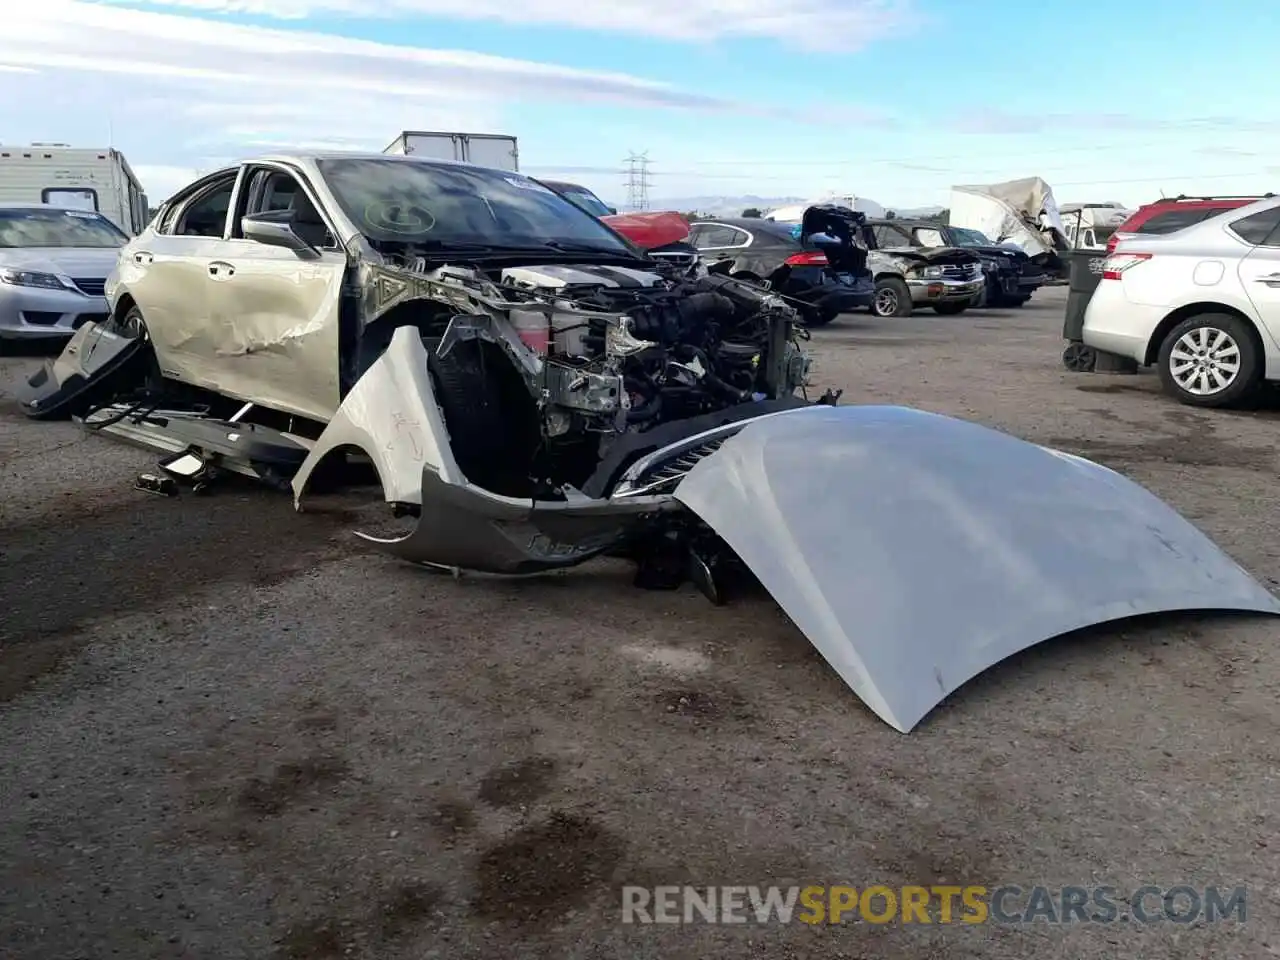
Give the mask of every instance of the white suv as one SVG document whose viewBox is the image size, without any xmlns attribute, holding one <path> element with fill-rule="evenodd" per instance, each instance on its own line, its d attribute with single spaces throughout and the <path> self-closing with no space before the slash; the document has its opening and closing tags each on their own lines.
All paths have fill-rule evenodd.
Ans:
<svg viewBox="0 0 1280 960">
<path fill-rule="evenodd" d="M 1102 265 L 1103 276 L 1086 309 L 1082 339 L 1089 347 L 1134 359 L 1141 365 L 1157 364 L 1166 391 L 1184 403 L 1208 408 L 1241 404 L 1255 394 L 1264 380 L 1280 380 L 1280 198 L 1271 198 L 1223 213 L 1182 230 L 1164 235 L 1142 235 L 1121 241 Z"/>
</svg>

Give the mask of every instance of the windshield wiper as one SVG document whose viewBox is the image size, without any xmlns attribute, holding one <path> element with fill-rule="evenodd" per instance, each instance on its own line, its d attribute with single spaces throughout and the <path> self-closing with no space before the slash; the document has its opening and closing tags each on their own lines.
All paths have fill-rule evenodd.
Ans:
<svg viewBox="0 0 1280 960">
<path fill-rule="evenodd" d="M 491 251 L 496 248 L 488 244 L 474 242 L 433 239 L 386 241 L 382 242 L 395 242 L 428 250 L 483 252 Z"/>
<path fill-rule="evenodd" d="M 634 254 L 625 249 L 613 249 L 590 243 L 555 240 L 538 241 L 536 249 L 546 248 L 562 252 L 576 252 L 596 253 L 611 256 L 619 256 L 633 258 Z"/>
</svg>

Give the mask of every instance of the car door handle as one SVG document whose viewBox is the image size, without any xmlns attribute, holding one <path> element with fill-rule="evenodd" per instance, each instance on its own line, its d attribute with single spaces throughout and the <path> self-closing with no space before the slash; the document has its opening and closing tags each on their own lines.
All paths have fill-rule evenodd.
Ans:
<svg viewBox="0 0 1280 960">
<path fill-rule="evenodd" d="M 141 265 L 146 265 L 152 263 L 153 259 L 153 255 L 149 252 L 145 251 L 134 252 L 132 259 L 135 263 Z"/>
<path fill-rule="evenodd" d="M 1256 281 L 1270 284 L 1280 282 L 1280 272 L 1265 275 L 1255 278 Z"/>
<path fill-rule="evenodd" d="M 227 279 L 234 275 L 235 271 L 234 266 L 229 263 L 222 261 L 215 261 L 208 265 L 209 275 L 215 279 Z"/>
</svg>

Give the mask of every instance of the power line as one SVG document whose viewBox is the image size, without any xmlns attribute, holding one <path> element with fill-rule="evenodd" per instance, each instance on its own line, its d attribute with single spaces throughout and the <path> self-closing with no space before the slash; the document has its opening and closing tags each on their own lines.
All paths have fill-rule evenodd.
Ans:
<svg viewBox="0 0 1280 960">
<path fill-rule="evenodd" d="M 627 202 L 630 209 L 634 211 L 648 210 L 649 198 L 648 192 L 649 186 L 649 172 L 648 167 L 650 162 L 647 151 L 639 154 L 632 151 L 626 159 L 626 176 Z"/>
</svg>

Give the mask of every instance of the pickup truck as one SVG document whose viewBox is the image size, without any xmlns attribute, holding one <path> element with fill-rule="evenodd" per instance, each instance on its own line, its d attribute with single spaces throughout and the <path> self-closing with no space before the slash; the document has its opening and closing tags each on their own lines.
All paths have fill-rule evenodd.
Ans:
<svg viewBox="0 0 1280 960">
<path fill-rule="evenodd" d="M 1034 291 L 1045 283 L 1047 276 L 1023 251 L 1011 245 L 996 244 L 977 230 L 955 227 L 928 220 L 886 219 L 867 221 L 876 238 L 877 247 L 882 250 L 909 250 L 933 252 L 949 249 L 963 249 L 976 254 L 981 261 L 985 288 L 981 305 L 986 307 L 1007 306 L 1020 307 L 1030 299 Z"/>
</svg>

